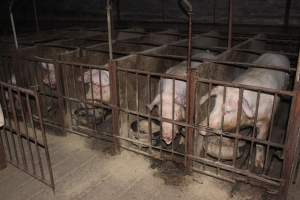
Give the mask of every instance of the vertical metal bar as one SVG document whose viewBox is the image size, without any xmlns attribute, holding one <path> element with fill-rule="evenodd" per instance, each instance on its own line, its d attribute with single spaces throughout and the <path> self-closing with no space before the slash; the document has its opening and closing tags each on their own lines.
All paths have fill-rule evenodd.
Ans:
<svg viewBox="0 0 300 200">
<path fill-rule="evenodd" d="M 239 98 L 238 102 L 237 119 L 237 124 L 236 131 L 234 139 L 235 139 L 234 144 L 233 161 L 233 166 L 236 167 L 237 153 L 239 140 L 238 137 L 240 131 L 241 119 L 242 111 L 242 107 L 243 97 L 244 89 L 240 88 L 239 89 Z"/>
<path fill-rule="evenodd" d="M 13 14 L 11 9 L 10 11 L 10 19 L 13 33 L 14 41 L 14 43 L 17 50 L 19 48 L 17 36 L 15 26 Z"/>
<path fill-rule="evenodd" d="M 299 132 L 300 124 L 298 123 L 300 120 L 300 86 L 299 82 L 298 82 L 295 89 L 296 95 L 293 99 L 292 106 L 291 114 L 289 120 L 286 143 L 284 149 L 284 157 L 283 170 L 282 177 L 284 181 L 281 187 L 280 195 L 280 199 L 286 199 L 288 193 L 289 187 L 292 181 L 293 169 L 297 162 L 297 159 L 298 155 L 296 155 L 297 147 L 299 139 Z"/>
<path fill-rule="evenodd" d="M 52 171 L 51 162 L 49 152 L 47 140 L 43 123 L 43 118 L 42 114 L 41 109 L 39 98 L 39 93 L 37 89 L 36 88 L 35 93 L 36 107 L 38 115 L 38 118 L 41 130 L 42 137 L 43 143 L 45 147 L 45 153 L 47 162 L 48 170 L 50 178 L 50 182 L 53 189 L 53 191 L 55 186 L 54 183 L 53 173 Z"/>
<path fill-rule="evenodd" d="M 4 122 L 5 122 L 3 130 L 6 143 L 9 157 L 10 161 L 12 161 L 12 155 L 9 141 L 8 136 L 8 134 L 6 128 L 7 124 L 5 123 L 8 122 L 9 124 L 9 117 L 7 117 L 8 119 L 5 119 L 4 117 Z M 6 102 L 5 91 L 4 93 L 3 85 L 1 85 L 1 95 L 3 103 L 0 104 L 5 107 L 2 107 L 3 117 L 8 116 L 7 114 L 8 108 Z M 4 109 L 6 113 L 4 116 Z"/>
<path fill-rule="evenodd" d="M 44 175 L 43 163 L 42 163 L 40 150 L 38 144 L 38 138 L 36 128 L 34 122 L 32 110 L 32 108 L 30 104 L 30 99 L 28 94 L 26 94 L 26 100 L 29 117 L 30 123 L 33 130 L 34 135 L 34 139 L 35 149 L 37 153 L 39 165 L 40 170 L 42 179 L 44 179 L 45 176 Z"/>
<path fill-rule="evenodd" d="M 219 149 L 218 156 L 218 162 L 222 161 L 221 160 L 221 156 L 223 141 L 223 137 L 224 123 L 225 109 L 226 97 L 227 89 L 225 85 L 224 87 L 223 97 L 222 108 L 221 124 L 221 132 L 222 130 L 220 137 Z M 219 166 L 217 169 L 217 174 L 219 174 L 220 170 Z"/>
<path fill-rule="evenodd" d="M 4 101 L 3 99 L 5 110 L 5 115 L 3 116 L 7 116 L 6 120 L 8 124 L 8 128 L 11 133 L 10 136 L 11 136 L 12 144 L 12 145 L 14 149 L 14 155 L 16 159 L 18 165 L 19 162 L 18 157 L 18 155 L 16 150 L 16 146 L 14 137 L 12 133 L 13 129 L 12 127 L 10 115 L 9 110 L 9 104 L 6 104 L 8 99 L 5 99 L 10 97 L 8 96 L 7 98 L 6 95 L 8 95 L 8 90 L 4 89 L 3 90 L 3 85 L 1 85 L 2 94 L 4 95 Z M 7 141 L 9 148 L 10 158 L 11 162 L 13 160 L 12 155 L 10 152 L 11 152 L 9 142 L 7 137 Z M 9 103 L 9 100 L 8 102 Z"/>
<path fill-rule="evenodd" d="M 148 124 L 149 140 L 149 151 L 152 152 L 152 128 L 151 115 L 151 111 L 148 110 L 149 117 L 148 118 Z M 151 77 L 148 73 L 147 76 L 147 87 L 148 101 L 147 99 L 148 105 L 151 103 Z"/>
<path fill-rule="evenodd" d="M 286 0 L 285 14 L 284 17 L 284 27 L 287 28 L 289 27 L 290 10 L 291 6 L 291 0 Z"/>
<path fill-rule="evenodd" d="M 20 149 L 21 153 L 22 160 L 24 165 L 24 169 L 27 170 L 27 164 L 26 159 L 25 152 L 22 139 L 21 136 L 21 132 L 17 115 L 16 107 L 15 102 L 16 104 L 13 93 L 12 88 L 9 88 L 9 98 L 11 102 L 12 107 L 13 117 L 17 134 L 18 140 L 18 145 Z M 16 102 L 19 103 L 19 101 Z"/>
<path fill-rule="evenodd" d="M 253 155 L 254 145 L 254 141 L 256 134 L 256 128 L 258 116 L 258 112 L 260 99 L 261 92 L 259 91 L 258 91 L 256 100 L 256 104 L 254 118 L 253 126 L 251 136 L 251 141 L 249 157 L 249 161 L 247 163 L 247 169 L 251 171 L 254 165 L 253 164 L 251 158 L 252 160 Z"/>
<path fill-rule="evenodd" d="M 191 4 L 187 1 L 184 2 L 187 3 L 188 9 L 188 42 L 187 63 L 187 122 L 189 125 L 193 125 L 194 117 L 194 106 L 195 90 L 196 82 L 193 74 L 192 73 L 191 65 L 192 47 L 192 8 Z M 189 156 L 193 154 L 193 146 L 194 132 L 193 128 L 189 127 L 187 129 L 187 137 L 186 146 L 185 148 L 187 156 L 185 156 L 185 166 L 187 171 L 191 173 L 192 165 L 192 158 Z"/>
<path fill-rule="evenodd" d="M 230 49 L 232 46 L 232 33 L 233 17 L 233 0 L 229 0 L 229 8 L 228 23 L 228 48 Z"/>
<path fill-rule="evenodd" d="M 62 64 L 57 64 L 59 65 L 55 65 L 55 70 L 56 84 L 58 99 L 58 106 L 60 111 L 59 114 L 62 130 L 61 130 L 64 135 L 65 132 L 65 124 L 66 126 L 65 117 L 64 118 L 66 111 L 64 99 L 64 92 L 63 88 L 64 83 L 62 77 Z M 59 56 L 60 61 L 61 60 L 61 56 Z"/>
<path fill-rule="evenodd" d="M 112 29 L 111 24 L 112 26 L 111 21 L 112 23 L 111 18 L 111 11 L 112 9 L 111 4 L 111 0 L 107 0 L 107 19 L 108 33 L 109 51 L 109 55 L 110 63 L 113 59 L 113 55 L 112 44 Z"/>
<path fill-rule="evenodd" d="M 135 115 L 136 117 L 137 125 L 138 123 L 137 128 L 138 138 L 140 138 L 140 133 L 139 118 L 139 86 L 138 73 L 135 73 L 135 79 L 136 91 L 135 95 L 136 109 L 137 114 Z"/>
<path fill-rule="evenodd" d="M 0 170 L 1 170 L 5 169 L 7 165 L 6 164 L 6 158 L 4 148 L 4 144 L 2 138 L 2 132 L 0 129 Z"/>
<path fill-rule="evenodd" d="M 172 79 L 172 117 L 171 115 L 172 119 L 172 138 L 174 142 L 175 137 L 174 129 L 175 127 L 174 122 L 175 106 L 175 102 L 176 104 L 175 99 L 175 79 Z M 172 143 L 172 158 L 173 160 L 174 152 L 174 143 L 173 141 Z"/>
<path fill-rule="evenodd" d="M 294 83 L 294 90 L 298 81 L 299 83 L 300 79 L 300 50 L 298 54 L 297 66 L 295 78 Z"/>
<path fill-rule="evenodd" d="M 35 20 L 36 26 L 36 31 L 39 32 L 40 28 L 39 27 L 38 14 L 37 13 L 36 0 L 32 0 L 34 13 Z"/>
<path fill-rule="evenodd" d="M 119 140 L 117 136 L 119 136 L 119 100 L 117 78 L 117 67 L 115 62 L 111 61 L 109 65 L 109 69 L 110 85 L 111 98 L 112 110 L 112 129 L 113 133 L 114 149 L 115 153 L 119 153 L 120 151 L 120 145 Z"/>
<path fill-rule="evenodd" d="M 27 123 L 24 110 L 24 106 L 22 102 L 23 101 L 20 101 L 21 112 L 21 116 L 24 124 L 25 133 L 27 142 L 28 149 L 29 148 L 31 164 L 32 166 L 34 176 L 36 173 L 35 165 L 34 160 L 33 153 L 29 137 L 29 135 Z M 18 92 L 18 95 L 20 99 L 21 99 L 21 95 L 19 90 Z"/>
<path fill-rule="evenodd" d="M 267 172 L 267 166 L 269 162 L 268 162 L 269 160 L 270 146 L 269 142 L 270 143 L 272 139 L 273 128 L 274 124 L 274 120 L 275 116 L 276 108 L 277 101 L 279 98 L 277 93 L 275 93 L 273 102 L 271 114 L 271 118 L 269 128 L 268 138 L 266 138 L 268 142 L 267 145 L 267 150 L 265 156 L 265 161 L 263 173 L 266 174 Z"/>
<path fill-rule="evenodd" d="M 93 76 L 91 67 L 88 68 L 88 69 L 90 73 L 90 80 L 89 80 L 91 84 L 91 92 L 92 104 L 93 120 L 93 129 L 96 130 L 96 122 L 95 109 L 95 105 L 94 90 L 94 84 L 97 84 L 93 82 Z M 101 88 L 101 83 L 99 83 L 100 85 Z M 98 71 L 99 73 L 100 75 L 100 71 Z"/>
</svg>

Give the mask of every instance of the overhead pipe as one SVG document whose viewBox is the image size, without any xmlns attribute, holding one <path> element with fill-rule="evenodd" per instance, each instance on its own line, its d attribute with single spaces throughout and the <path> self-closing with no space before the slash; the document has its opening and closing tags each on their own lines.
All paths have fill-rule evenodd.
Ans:
<svg viewBox="0 0 300 200">
<path fill-rule="evenodd" d="M 109 57 L 111 63 L 113 59 L 112 46 L 112 29 L 111 22 L 112 22 L 111 18 L 112 4 L 111 0 L 107 0 L 106 4 L 107 14 L 107 21 L 108 31 L 109 53 Z"/>
<path fill-rule="evenodd" d="M 36 4 L 36 0 L 32 0 L 33 6 L 34 14 L 36 25 L 36 32 L 39 32 L 40 29 L 38 19 L 37 9 Z"/>
<path fill-rule="evenodd" d="M 229 8 L 228 23 L 228 47 L 229 49 L 232 48 L 232 34 L 233 18 L 233 0 L 229 0 Z"/>
<path fill-rule="evenodd" d="M 16 32 L 14 19 L 13 12 L 12 13 L 13 6 L 15 1 L 13 0 L 11 1 L 10 2 L 9 7 L 10 19 L 13 33 L 15 48 L 17 49 L 19 48 L 17 36 Z"/>
</svg>

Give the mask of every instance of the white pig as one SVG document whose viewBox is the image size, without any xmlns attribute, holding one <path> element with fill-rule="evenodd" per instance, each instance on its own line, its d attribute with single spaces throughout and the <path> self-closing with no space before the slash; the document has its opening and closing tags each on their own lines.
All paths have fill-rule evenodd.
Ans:
<svg viewBox="0 0 300 200">
<path fill-rule="evenodd" d="M 157 105 L 158 106 L 159 114 L 162 113 L 162 117 L 168 119 L 172 120 L 172 114 L 174 114 L 174 120 L 179 121 L 185 121 L 186 97 L 186 81 L 175 80 L 174 99 L 173 98 L 173 80 L 171 79 L 164 78 L 160 80 L 158 88 L 158 93 L 152 102 L 152 103 L 147 106 L 150 111 Z M 172 142 L 179 130 L 180 127 L 178 125 L 174 125 L 174 131 L 173 128 L 173 124 L 168 122 L 162 122 L 162 138 L 166 144 L 170 144 Z M 186 77 L 186 73 L 187 65 L 186 61 L 185 61 L 167 70 L 165 73 L 171 75 Z M 203 52 L 193 56 L 193 58 L 199 58 L 199 59 L 203 58 L 214 59 L 215 57 L 213 53 L 207 52 Z M 202 63 L 196 62 L 192 62 L 191 68 L 196 68 Z M 173 102 L 174 104 L 174 111 L 173 108 Z"/>
<path fill-rule="evenodd" d="M 226 93 L 225 102 L 223 106 L 223 98 L 224 86 L 218 86 L 211 90 L 211 96 L 216 96 L 215 105 L 209 116 L 209 128 L 221 129 L 223 107 L 224 109 L 224 114 L 223 131 L 234 131 L 237 126 L 237 117 L 239 97 L 239 88 L 226 87 Z M 288 76 L 285 72 L 267 69 L 257 68 L 250 68 L 232 82 L 235 83 L 246 85 L 262 87 L 274 89 L 285 89 L 287 86 Z M 263 93 L 261 93 L 257 115 L 257 121 L 255 126 L 258 130 L 257 139 L 264 140 L 268 139 L 268 134 L 273 106 L 274 103 L 275 112 L 279 101 L 274 102 L 274 95 Z M 256 109 L 256 102 L 258 93 L 248 90 L 244 90 L 243 94 L 241 110 L 242 110 L 241 117 L 240 128 L 253 126 Z M 282 55 L 269 53 L 265 53 L 256 60 L 255 59 L 254 64 L 261 65 L 268 65 L 284 67 L 284 68 L 289 69 L 290 65 L 288 58 Z M 256 151 L 255 166 L 258 168 L 264 168 L 265 152 L 264 145 L 256 145 Z M 202 104 L 209 98 L 209 94 L 205 94 L 200 100 L 200 104 Z M 207 125 L 207 118 L 200 124 L 203 125 Z M 205 131 L 201 133 L 206 135 Z"/>
<path fill-rule="evenodd" d="M 86 99 L 91 101 L 93 96 L 94 100 L 99 100 L 105 103 L 109 103 L 111 98 L 110 91 L 110 87 L 109 72 L 106 70 L 102 70 L 92 69 L 90 72 L 90 70 L 85 72 L 84 75 L 84 83 L 88 83 L 92 85 L 92 87 L 89 87 L 89 88 L 86 94 Z M 100 85 L 100 81 L 101 79 L 101 83 Z M 101 78 L 100 76 L 101 73 Z"/>
<path fill-rule="evenodd" d="M 44 70 L 45 68 L 46 72 L 44 76 L 42 82 L 43 80 L 43 83 L 51 88 L 55 89 L 56 87 L 56 82 L 55 69 L 54 64 L 50 63 L 46 63 L 42 62 L 41 64 Z"/>
</svg>

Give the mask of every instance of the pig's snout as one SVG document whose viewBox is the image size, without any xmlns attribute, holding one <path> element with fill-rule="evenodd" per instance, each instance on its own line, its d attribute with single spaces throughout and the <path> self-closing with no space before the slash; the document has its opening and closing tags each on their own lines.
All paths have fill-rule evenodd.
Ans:
<svg viewBox="0 0 300 200">
<path fill-rule="evenodd" d="M 168 144 L 172 143 L 173 137 L 173 125 L 170 123 L 163 123 L 162 126 L 162 136 L 164 137 L 162 137 L 166 144 Z M 176 133 L 175 134 L 175 129 L 174 132 L 174 137 Z"/>
<path fill-rule="evenodd" d="M 163 138 L 164 142 L 168 145 L 171 144 L 173 139 L 172 136 L 164 136 Z"/>
</svg>

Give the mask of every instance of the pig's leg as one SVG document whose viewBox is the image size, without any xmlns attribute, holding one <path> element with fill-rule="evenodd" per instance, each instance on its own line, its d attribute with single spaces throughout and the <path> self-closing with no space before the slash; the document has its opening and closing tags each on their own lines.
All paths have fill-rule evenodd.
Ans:
<svg viewBox="0 0 300 200">
<path fill-rule="evenodd" d="M 256 147 L 255 168 L 263 169 L 264 165 L 265 157 L 265 147 L 263 145 L 259 144 L 257 144 Z M 268 126 L 265 122 L 264 124 L 260 124 L 257 126 L 258 130 L 257 139 L 264 140 L 266 140 L 268 135 Z"/>
</svg>

